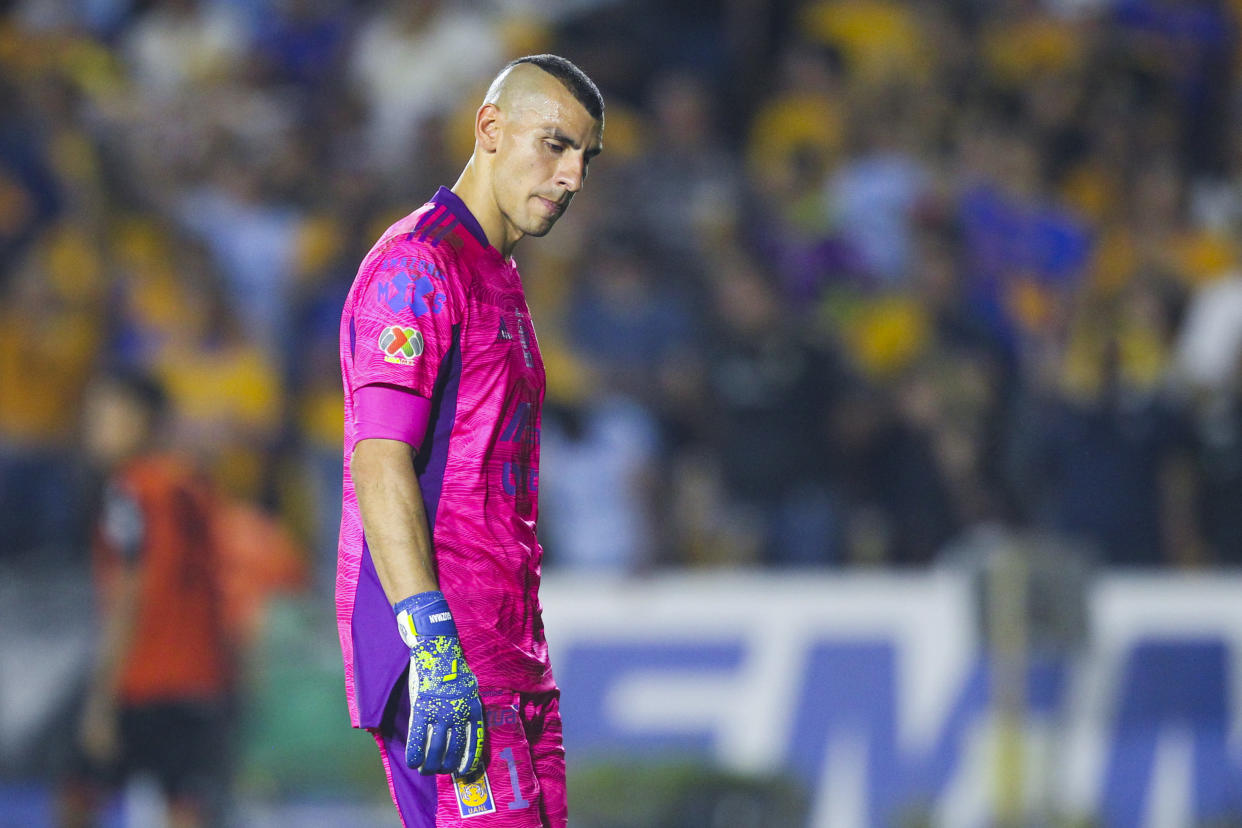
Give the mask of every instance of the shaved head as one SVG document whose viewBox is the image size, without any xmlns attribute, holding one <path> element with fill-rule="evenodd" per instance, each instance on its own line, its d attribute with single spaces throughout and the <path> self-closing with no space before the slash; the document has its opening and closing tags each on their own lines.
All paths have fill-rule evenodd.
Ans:
<svg viewBox="0 0 1242 828">
<path fill-rule="evenodd" d="M 532 64 L 518 64 L 508 66 L 494 79 L 482 103 L 494 105 L 507 114 L 513 113 L 520 109 L 536 105 L 541 101 L 546 100 L 551 89 L 562 86 L 556 78 Z"/>
</svg>

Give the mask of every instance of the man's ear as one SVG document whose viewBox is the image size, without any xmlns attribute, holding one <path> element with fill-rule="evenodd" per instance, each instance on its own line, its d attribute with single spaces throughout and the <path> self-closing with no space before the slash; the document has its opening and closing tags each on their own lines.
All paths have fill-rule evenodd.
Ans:
<svg viewBox="0 0 1242 828">
<path fill-rule="evenodd" d="M 499 145 L 501 128 L 503 124 L 503 114 L 494 103 L 484 103 L 476 113 L 475 130 L 475 139 L 478 146 L 485 152 L 495 152 Z"/>
</svg>

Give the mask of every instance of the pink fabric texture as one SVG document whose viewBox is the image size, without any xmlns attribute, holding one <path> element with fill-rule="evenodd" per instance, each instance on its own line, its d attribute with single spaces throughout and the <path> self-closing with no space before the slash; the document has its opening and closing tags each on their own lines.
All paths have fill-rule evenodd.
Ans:
<svg viewBox="0 0 1242 828">
<path fill-rule="evenodd" d="M 545 387 L 544 368 L 517 266 L 494 249 L 463 202 L 443 188 L 430 202 L 388 229 L 362 263 L 341 317 L 341 364 L 344 389 L 344 489 L 336 590 L 337 615 L 351 723 L 375 731 L 386 759 L 391 791 L 406 825 L 524 828 L 565 826 L 564 761 L 557 696 L 538 600 L 542 552 L 537 536 L 541 412 Z M 350 468 L 353 446 L 367 436 L 397 436 L 419 446 L 415 467 L 431 533 L 438 579 L 455 618 L 466 660 L 477 677 L 487 711 L 489 748 L 485 766 L 497 810 L 462 819 L 450 777 L 424 777 L 404 767 L 404 742 L 408 721 L 408 699 L 400 684 L 409 659 L 367 547 Z M 393 689 L 399 696 L 394 720 Z"/>
<path fill-rule="evenodd" d="M 354 410 L 356 425 L 356 441 L 373 438 L 391 439 L 407 443 L 417 448 L 422 442 L 430 416 L 431 404 L 429 399 L 403 389 L 381 385 L 366 385 L 355 391 Z"/>
<path fill-rule="evenodd" d="M 537 536 L 541 410 L 545 387 L 544 368 L 517 267 L 489 245 L 460 199 L 443 189 L 434 200 L 388 229 L 363 262 L 345 305 L 341 330 L 341 362 L 345 395 L 343 510 L 338 562 L 336 602 L 351 723 L 361 727 L 377 727 L 390 695 L 409 658 L 369 558 L 350 469 L 351 452 L 360 437 L 359 392 L 376 385 L 398 388 L 430 401 L 430 416 L 416 465 L 434 547 L 438 579 L 455 618 L 466 657 L 482 688 L 537 694 L 555 690 L 538 600 L 542 552 Z"/>
</svg>

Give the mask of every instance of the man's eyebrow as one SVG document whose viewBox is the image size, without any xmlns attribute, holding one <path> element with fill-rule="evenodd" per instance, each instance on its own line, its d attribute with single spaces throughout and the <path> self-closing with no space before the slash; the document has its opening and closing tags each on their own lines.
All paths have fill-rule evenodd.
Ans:
<svg viewBox="0 0 1242 828">
<path fill-rule="evenodd" d="M 581 148 L 581 144 L 570 136 L 558 128 L 554 127 L 548 127 L 544 130 L 548 136 L 569 146 L 573 149 L 577 150 Z M 587 150 L 585 154 L 588 158 L 597 155 L 601 152 L 601 147 L 596 146 Z"/>
<path fill-rule="evenodd" d="M 558 128 L 554 127 L 548 127 L 544 129 L 548 136 L 567 145 L 576 150 L 581 148 L 581 144 Z"/>
</svg>

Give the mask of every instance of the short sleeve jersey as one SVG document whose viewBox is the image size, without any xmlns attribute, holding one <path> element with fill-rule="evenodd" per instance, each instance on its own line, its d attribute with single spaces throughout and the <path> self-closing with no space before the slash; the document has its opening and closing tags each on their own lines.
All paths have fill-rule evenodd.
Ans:
<svg viewBox="0 0 1242 828">
<path fill-rule="evenodd" d="M 95 570 L 106 613 L 113 611 L 116 583 L 123 570 L 133 569 L 139 578 L 134 641 L 120 673 L 119 697 L 126 705 L 219 699 L 229 687 L 230 663 L 218 574 L 218 552 L 212 528 L 213 499 L 192 473 L 170 456 L 147 456 L 133 460 L 110 479 L 102 503 L 94 543 Z"/>
<path fill-rule="evenodd" d="M 542 551 L 536 538 L 539 438 L 545 382 L 543 366 L 517 268 L 492 246 L 462 200 L 442 187 L 432 200 L 388 229 L 364 259 L 345 303 L 341 326 L 341 365 L 344 388 L 344 496 L 338 559 L 336 603 L 351 721 L 357 727 L 377 727 L 392 688 L 408 664 L 408 649 L 399 638 L 394 615 L 378 579 L 364 533 L 349 465 L 357 438 L 353 396 L 360 387 L 379 383 L 404 389 L 431 400 L 429 424 L 416 449 L 415 464 L 431 533 L 439 584 L 455 617 L 466 657 L 482 688 L 539 693 L 554 688 L 537 597 Z"/>
</svg>

